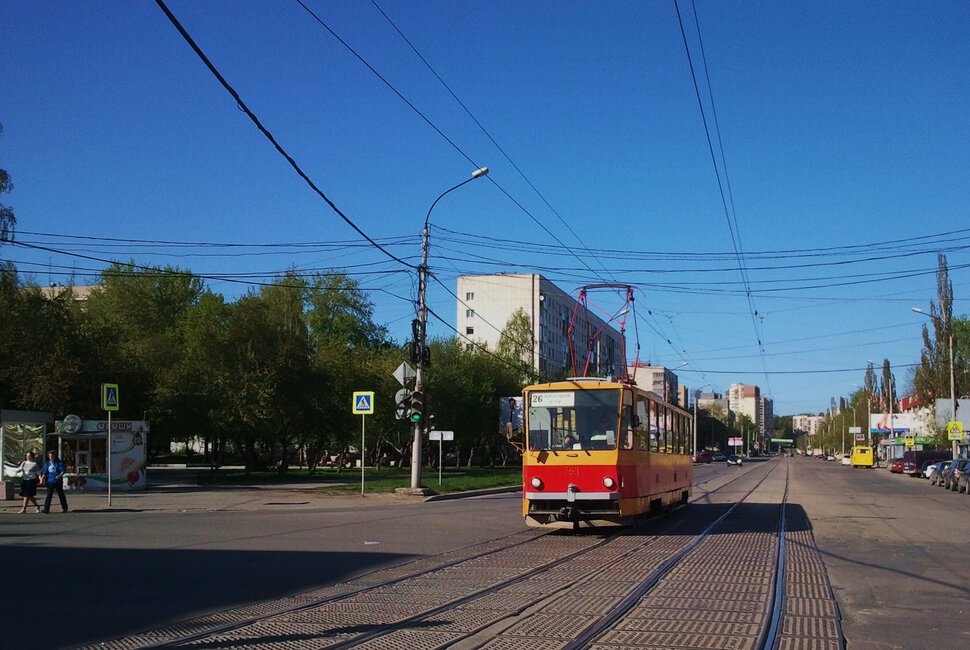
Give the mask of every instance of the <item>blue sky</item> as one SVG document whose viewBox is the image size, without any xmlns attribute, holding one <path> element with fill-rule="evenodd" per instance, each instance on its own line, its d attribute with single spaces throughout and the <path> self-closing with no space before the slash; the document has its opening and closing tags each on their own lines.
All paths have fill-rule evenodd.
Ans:
<svg viewBox="0 0 970 650">
<path fill-rule="evenodd" d="M 756 383 L 775 400 L 775 413 L 818 412 L 862 380 L 866 361 L 890 359 L 902 388 L 919 356 L 923 318 L 909 311 L 936 298 L 936 253 L 947 253 L 957 315 L 967 313 L 970 182 L 969 4 L 962 2 L 696 2 L 703 57 L 692 4 L 679 4 L 724 191 L 723 202 L 674 2 L 305 2 L 320 22 L 295 0 L 203 3 L 171 0 L 168 6 L 229 83 L 315 183 L 359 228 L 409 264 L 418 263 L 421 224 L 434 198 L 484 164 L 491 174 L 447 195 L 431 213 L 431 269 L 453 292 L 458 273 L 540 272 L 572 294 L 582 284 L 608 281 L 636 284 L 641 360 L 677 367 L 682 383 L 724 391 L 731 382 Z M 6 2 L 0 24 L 0 165 L 10 173 L 16 189 L 2 199 L 17 212 L 19 245 L 4 245 L 0 254 L 37 282 L 85 282 L 105 263 L 79 256 L 177 266 L 203 274 L 211 288 L 232 299 L 283 270 L 347 270 L 371 293 L 379 320 L 398 341 L 407 337 L 417 288 L 414 272 L 365 243 L 298 177 L 207 70 L 154 2 Z M 428 304 L 453 327 L 455 298 L 433 281 Z M 402 38 L 401 32 L 451 89 L 450 93 Z M 453 335 L 446 324 L 431 320 L 431 336 Z M 736 224 L 741 262 L 731 242 Z M 750 301 L 738 265 L 746 267 Z"/>
</svg>

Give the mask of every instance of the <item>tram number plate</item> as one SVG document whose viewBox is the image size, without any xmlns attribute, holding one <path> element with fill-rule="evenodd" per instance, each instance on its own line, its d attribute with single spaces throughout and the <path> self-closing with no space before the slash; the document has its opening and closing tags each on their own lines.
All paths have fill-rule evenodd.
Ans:
<svg viewBox="0 0 970 650">
<path fill-rule="evenodd" d="M 530 394 L 530 406 L 535 407 L 573 407 L 575 404 L 575 392 L 535 392 Z"/>
</svg>

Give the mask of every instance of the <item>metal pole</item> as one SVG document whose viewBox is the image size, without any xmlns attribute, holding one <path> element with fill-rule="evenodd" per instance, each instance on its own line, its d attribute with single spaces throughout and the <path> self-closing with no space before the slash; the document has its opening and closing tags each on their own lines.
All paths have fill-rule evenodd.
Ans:
<svg viewBox="0 0 970 650">
<path fill-rule="evenodd" d="M 443 434 L 439 434 L 439 480 L 438 482 L 440 487 L 442 481 L 442 472 L 443 450 Z"/>
<path fill-rule="evenodd" d="M 108 506 L 112 506 L 112 480 L 111 457 L 112 438 L 111 423 L 111 412 L 109 409 L 108 412 L 106 445 L 106 457 L 107 477 L 108 499 Z"/>
<path fill-rule="evenodd" d="M 489 171 L 486 166 L 475 170 L 469 178 L 441 193 L 431 205 L 426 216 L 422 236 L 422 260 L 418 269 L 419 283 L 419 296 L 418 317 L 420 330 L 418 338 L 418 359 L 416 365 L 415 392 L 423 391 L 424 360 L 426 345 L 427 313 L 426 302 L 429 238 L 429 221 L 430 215 L 436 204 L 447 194 L 478 178 L 485 176 Z M 414 422 L 413 433 L 411 483 L 411 488 L 421 488 L 422 433 L 423 421 Z"/>
<path fill-rule="evenodd" d="M 954 355 L 954 341 L 952 319 L 951 317 L 949 335 L 950 369 L 951 408 L 951 421 L 957 421 L 957 402 L 955 382 Z M 952 457 L 955 461 L 959 456 L 959 440 L 952 440 Z"/>
<path fill-rule="evenodd" d="M 697 430 L 698 426 L 697 415 L 697 399 L 695 395 L 693 407 L 693 412 L 694 416 L 693 423 L 692 454 L 696 456 L 697 452 Z"/>
<path fill-rule="evenodd" d="M 365 475 L 364 471 L 365 463 L 365 425 L 366 415 L 362 414 L 361 451 L 361 496 L 364 497 L 364 491 Z"/>
<path fill-rule="evenodd" d="M 418 337 L 415 385 L 415 392 L 423 391 L 423 380 L 424 370 L 423 365 L 426 336 L 427 315 L 426 308 L 427 264 L 429 240 L 429 228 L 426 218 L 422 238 L 422 262 L 418 269 L 419 281 L 419 299 L 418 316 L 420 333 Z M 422 434 L 422 421 L 417 421 L 413 426 L 412 464 L 411 471 L 411 488 L 421 488 Z"/>
</svg>

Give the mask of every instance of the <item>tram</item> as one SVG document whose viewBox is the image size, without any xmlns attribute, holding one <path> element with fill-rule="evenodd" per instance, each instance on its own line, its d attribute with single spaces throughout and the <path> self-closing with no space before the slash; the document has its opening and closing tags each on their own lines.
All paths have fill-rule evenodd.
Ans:
<svg viewBox="0 0 970 650">
<path fill-rule="evenodd" d="M 693 478 L 690 435 L 692 420 L 691 413 L 628 381 L 583 377 L 564 381 L 527 386 L 524 390 L 525 426 L 522 511 L 528 525 L 535 527 L 575 528 L 630 524 L 642 516 L 685 505 L 689 499 Z"/>
</svg>

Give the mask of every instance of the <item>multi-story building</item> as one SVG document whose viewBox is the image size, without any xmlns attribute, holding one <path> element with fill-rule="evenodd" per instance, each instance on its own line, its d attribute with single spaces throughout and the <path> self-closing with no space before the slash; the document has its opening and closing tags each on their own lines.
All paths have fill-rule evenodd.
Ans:
<svg viewBox="0 0 970 650">
<path fill-rule="evenodd" d="M 457 289 L 458 299 L 456 325 L 460 336 L 492 349 L 496 349 L 502 332 L 513 315 L 521 309 L 529 319 L 531 326 L 531 341 L 522 342 L 526 357 L 531 356 L 532 369 L 548 377 L 565 373 L 594 376 L 620 376 L 624 370 L 623 341 L 619 332 L 599 317 L 585 309 L 577 310 L 572 335 L 572 346 L 576 357 L 574 370 L 570 357 L 568 329 L 578 302 L 540 274 L 459 275 Z"/>
<path fill-rule="evenodd" d="M 729 408 L 737 415 L 745 415 L 754 423 L 757 430 L 762 433 L 763 429 L 762 406 L 760 388 L 754 385 L 732 384 L 729 388 L 728 392 Z"/>
<path fill-rule="evenodd" d="M 773 416 L 773 400 L 767 397 L 761 396 L 759 403 L 759 412 L 761 425 L 760 430 L 762 434 L 766 439 L 770 439 L 774 433 Z"/>
<path fill-rule="evenodd" d="M 725 426 L 732 427 L 734 423 L 735 413 L 731 410 L 729 400 L 724 398 L 722 394 L 714 392 L 701 393 L 697 398 L 697 407 L 711 412 L 714 417 L 722 422 Z"/>
<path fill-rule="evenodd" d="M 674 404 L 687 405 L 686 387 L 680 387 L 677 375 L 668 368 L 661 366 L 654 366 L 647 363 L 639 363 L 628 367 L 627 371 L 630 377 L 634 379 L 637 385 L 642 388 L 653 392 Z"/>
<path fill-rule="evenodd" d="M 824 417 L 816 415 L 794 415 L 792 418 L 792 427 L 794 432 L 800 432 L 811 437 L 815 436 Z"/>
</svg>

